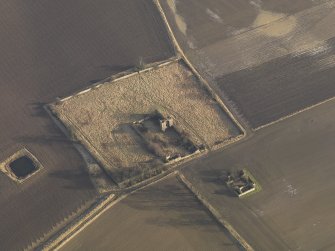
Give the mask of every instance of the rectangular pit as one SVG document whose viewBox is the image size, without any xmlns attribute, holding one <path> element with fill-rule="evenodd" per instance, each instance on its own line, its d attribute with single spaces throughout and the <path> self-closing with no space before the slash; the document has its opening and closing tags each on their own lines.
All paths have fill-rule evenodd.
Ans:
<svg viewBox="0 0 335 251">
<path fill-rule="evenodd" d="M 43 168 L 42 166 L 35 156 L 30 152 L 26 149 L 24 148 L 15 153 L 10 157 L 6 160 L 4 162 L 0 163 L 0 170 L 3 172 L 13 180 L 17 182 L 21 183 L 30 177 L 35 174 Z"/>
</svg>

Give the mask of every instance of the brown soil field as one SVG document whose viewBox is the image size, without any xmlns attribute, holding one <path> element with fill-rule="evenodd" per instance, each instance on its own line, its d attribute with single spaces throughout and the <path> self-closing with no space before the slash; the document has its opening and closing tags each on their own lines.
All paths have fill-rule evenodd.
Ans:
<svg viewBox="0 0 335 251">
<path fill-rule="evenodd" d="M 227 0 L 187 0 L 183 1 L 169 0 L 161 0 L 162 5 L 176 37 L 188 58 L 204 78 L 208 81 L 234 113 L 243 121 L 246 127 L 256 129 L 335 96 L 335 89 L 333 84 L 335 64 L 335 30 L 333 24 L 335 20 L 335 0 L 320 0 L 316 1 L 302 0 L 293 1 L 285 0 L 252 1 L 244 0 L 231 2 Z"/>
<path fill-rule="evenodd" d="M 62 251 L 89 250 L 170 250 L 183 251 L 222 250 L 226 251 L 241 250 L 239 245 L 234 241 L 226 230 L 218 224 L 189 190 L 174 177 L 169 178 L 135 193 L 124 199 L 109 209 L 61 248 Z"/>
<path fill-rule="evenodd" d="M 63 122 L 104 165 L 107 169 L 112 170 L 116 168 L 129 168 L 142 163 L 145 164 L 154 160 L 154 156 L 147 151 L 130 126 L 132 122 L 137 121 L 158 110 L 174 116 L 178 128 L 187 133 L 192 141 L 196 144 L 204 144 L 211 147 L 228 139 L 236 134 L 236 129 L 228 116 L 212 98 L 188 68 L 180 61 L 173 61 L 168 64 L 105 83 L 98 88 L 94 88 L 89 91 L 54 104 L 51 108 Z"/>
<path fill-rule="evenodd" d="M 235 144 L 221 152 L 211 154 L 206 158 L 189 163 L 183 172 L 186 177 L 235 229 L 256 250 L 323 250 L 328 251 L 335 250 L 334 236 L 335 220 L 335 203 L 332 196 L 335 190 L 335 185 L 333 181 L 335 173 L 334 165 L 335 161 L 334 151 L 335 147 L 335 102 L 334 100 L 255 132 L 249 140 Z M 245 198 L 239 199 L 228 190 L 221 177 L 228 170 L 232 171 L 247 167 L 262 187 L 261 191 Z"/>
<path fill-rule="evenodd" d="M 38 160 L 44 168 L 21 184 L 14 182 L 4 173 L 0 172 L 0 203 L 1 207 L 0 250 L 21 250 L 37 240 L 42 240 L 46 233 L 59 229 L 62 225 L 57 225 L 78 209 L 88 205 L 97 195 L 85 169 L 85 164 L 80 155 L 73 147 L 71 143 L 55 125 L 43 108 L 43 104 L 53 102 L 56 97 L 67 96 L 77 90 L 88 86 L 115 73 L 134 66 L 141 56 L 147 63 L 166 59 L 174 54 L 156 8 L 149 0 L 117 0 L 75 1 L 61 0 L 57 1 L 43 0 L 30 1 L 14 0 L 0 2 L 0 53 L 1 57 L 0 68 L 0 163 L 21 149 L 27 148 Z"/>
</svg>

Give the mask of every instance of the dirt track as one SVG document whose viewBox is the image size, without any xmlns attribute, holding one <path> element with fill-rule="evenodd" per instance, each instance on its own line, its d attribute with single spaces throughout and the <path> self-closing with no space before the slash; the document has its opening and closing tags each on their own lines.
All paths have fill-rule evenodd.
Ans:
<svg viewBox="0 0 335 251">
<path fill-rule="evenodd" d="M 335 157 L 334 159 L 335 137 L 334 121 L 335 115 L 335 100 L 258 131 L 247 141 L 238 143 L 222 152 L 210 154 L 208 158 L 189 164 L 185 171 L 186 176 L 209 201 L 225 218 L 249 243 L 256 250 L 334 250 L 335 205 L 331 195 L 335 188 L 335 183 L 333 182 Z M 248 198 L 239 200 L 229 192 L 220 177 L 227 170 L 241 169 L 248 168 L 262 186 L 262 191 Z"/>
<path fill-rule="evenodd" d="M 21 185 L 16 184 L 0 172 L 0 192 L 1 216 L 0 236 L 1 250 L 16 250 L 28 245 L 32 241 L 43 236 L 54 225 L 82 205 L 85 205 L 95 197 L 96 193 L 86 173 L 80 156 L 66 140 L 42 108 L 42 104 L 51 102 L 58 96 L 67 96 L 73 92 L 114 73 L 132 67 L 141 56 L 147 62 L 157 61 L 170 57 L 173 53 L 158 15 L 153 5 L 147 1 L 98 0 L 94 1 L 27 1 L 15 0 L 10 2 L 0 1 L 0 52 L 1 56 L 0 69 L 0 107 L 1 113 L 0 160 L 4 160 L 16 151 L 24 147 L 30 150 L 44 166 L 43 170 Z"/>
<path fill-rule="evenodd" d="M 228 233 L 217 223 L 201 205 L 190 191 L 174 177 L 173 177 L 131 195 L 111 208 L 107 211 L 64 246 L 61 250 L 140 250 L 228 250 L 240 250 L 230 238 Z"/>
</svg>

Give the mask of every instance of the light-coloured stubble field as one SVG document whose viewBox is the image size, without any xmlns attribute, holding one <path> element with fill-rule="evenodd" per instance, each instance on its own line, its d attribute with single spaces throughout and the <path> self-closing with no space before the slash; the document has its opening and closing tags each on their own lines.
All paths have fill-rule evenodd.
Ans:
<svg viewBox="0 0 335 251">
<path fill-rule="evenodd" d="M 122 167 L 132 167 L 141 163 L 148 163 L 156 158 L 148 152 L 139 138 L 130 126 L 132 122 L 136 121 L 157 110 L 170 115 L 174 116 L 178 128 L 187 133 L 193 142 L 199 145 L 203 144 L 210 148 L 219 143 L 226 140 L 232 136 L 229 128 L 233 128 L 227 115 L 182 61 L 174 61 L 158 67 L 103 84 L 102 86 L 53 105 L 52 108 L 65 125 L 69 127 L 76 135 L 96 156 L 107 168 Z"/>
</svg>

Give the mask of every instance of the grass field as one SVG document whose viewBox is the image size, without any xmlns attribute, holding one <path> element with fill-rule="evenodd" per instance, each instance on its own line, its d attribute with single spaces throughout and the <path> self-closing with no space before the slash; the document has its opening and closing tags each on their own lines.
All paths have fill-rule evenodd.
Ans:
<svg viewBox="0 0 335 251">
<path fill-rule="evenodd" d="M 190 139 L 197 145 L 203 144 L 211 148 L 235 136 L 238 131 L 229 117 L 190 71 L 182 61 L 174 61 L 169 64 L 146 71 L 108 83 L 103 84 L 102 86 L 53 105 L 52 108 L 63 122 L 104 165 L 109 171 L 118 168 L 128 169 L 137 166 L 145 166 L 155 161 L 155 156 L 149 153 L 141 140 L 131 128 L 131 124 L 158 110 L 174 117 L 178 128 L 188 134 Z"/>
<path fill-rule="evenodd" d="M 241 250 L 239 245 L 232 240 L 230 236 L 215 220 L 197 200 L 191 192 L 173 176 L 166 180 L 137 192 L 129 196 L 108 210 L 71 240 L 60 250 L 65 251 L 69 250 L 73 251 L 78 250 L 82 251 L 87 250 L 170 250 L 182 251 L 223 250 L 228 251 Z"/>
</svg>

